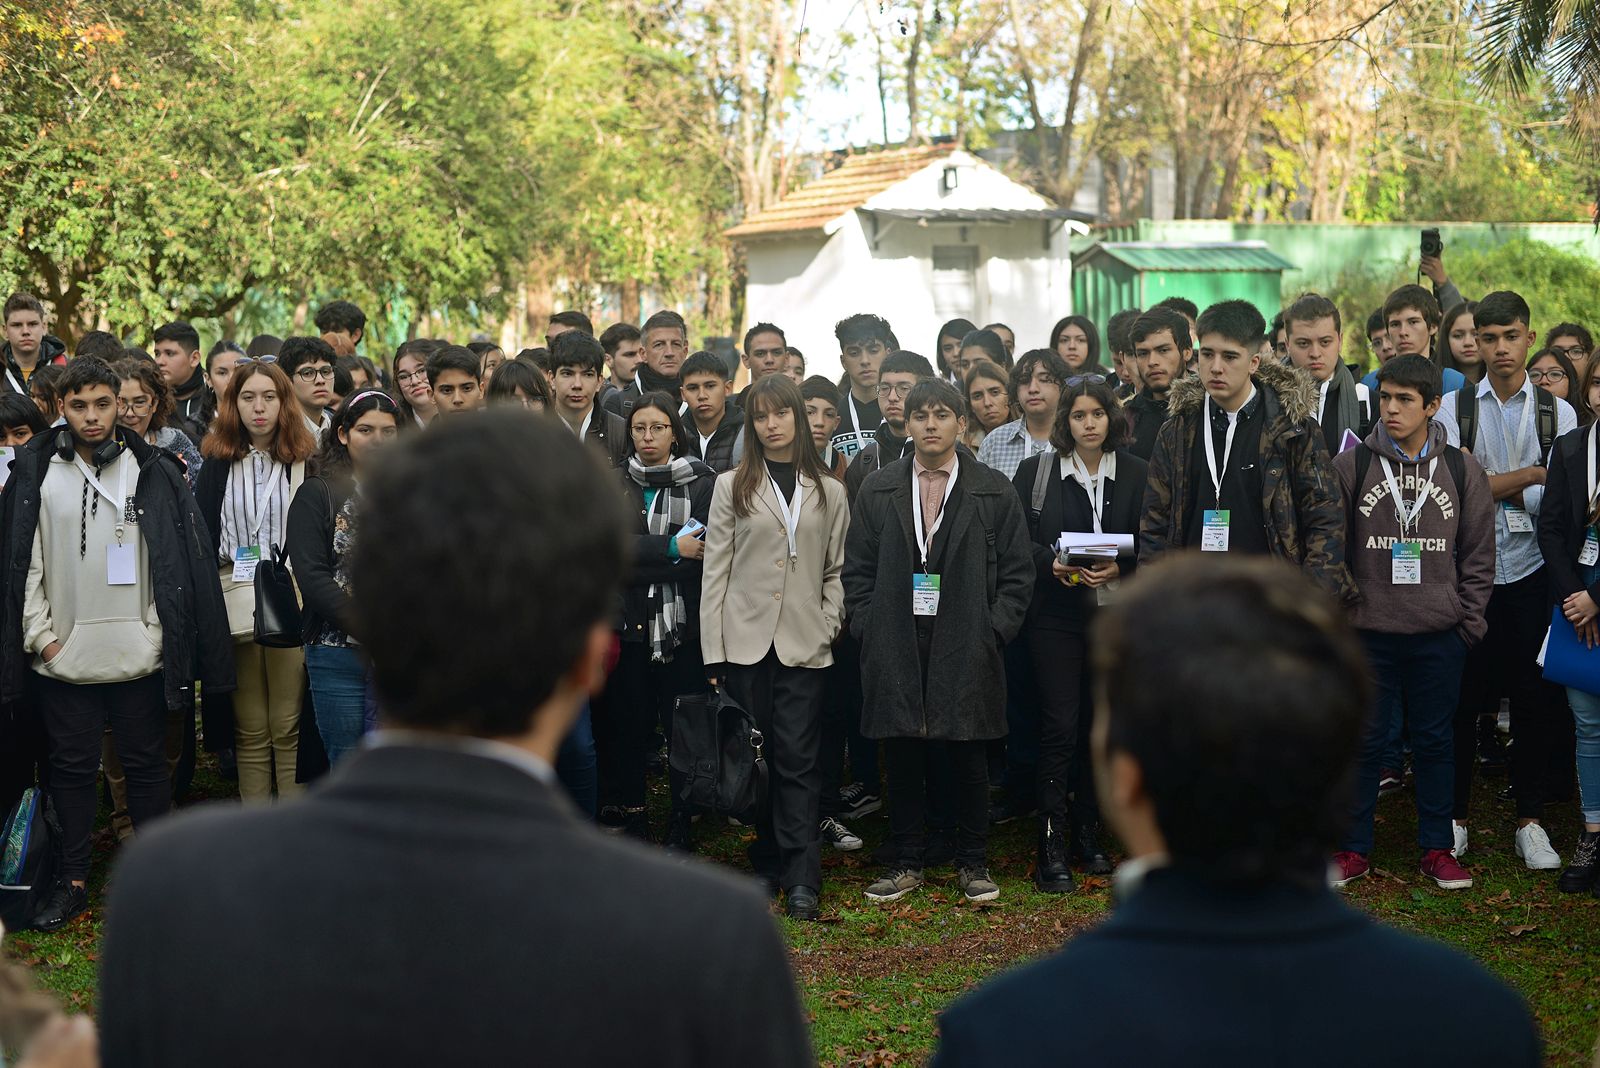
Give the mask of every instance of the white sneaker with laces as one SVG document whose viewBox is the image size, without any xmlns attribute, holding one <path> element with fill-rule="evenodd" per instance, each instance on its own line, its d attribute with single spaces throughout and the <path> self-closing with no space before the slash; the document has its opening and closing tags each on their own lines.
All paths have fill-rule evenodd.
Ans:
<svg viewBox="0 0 1600 1068">
<path fill-rule="evenodd" d="M 1452 823 L 1454 845 L 1451 851 L 1452 855 L 1458 859 L 1466 855 L 1469 841 L 1468 830 L 1464 824 Z"/>
<path fill-rule="evenodd" d="M 828 816 L 820 821 L 820 836 L 822 840 L 836 850 L 845 851 L 859 850 L 863 844 L 862 839 L 837 820 Z"/>
<path fill-rule="evenodd" d="M 1515 847 L 1517 855 L 1523 859 L 1527 868 L 1534 870 L 1553 870 L 1562 867 L 1559 856 L 1550 843 L 1547 833 L 1541 825 L 1534 823 L 1518 828 L 1515 835 Z"/>
</svg>

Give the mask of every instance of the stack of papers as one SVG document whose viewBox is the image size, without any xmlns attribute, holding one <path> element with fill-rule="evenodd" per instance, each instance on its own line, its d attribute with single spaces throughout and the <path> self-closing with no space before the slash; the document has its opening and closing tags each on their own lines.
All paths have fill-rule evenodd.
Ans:
<svg viewBox="0 0 1600 1068">
<path fill-rule="evenodd" d="M 1114 559 L 1120 555 L 1132 555 L 1134 551 L 1134 535 L 1085 532 L 1067 532 L 1063 531 L 1056 546 L 1057 550 L 1066 552 L 1072 556 L 1093 557 L 1103 559 Z"/>
</svg>

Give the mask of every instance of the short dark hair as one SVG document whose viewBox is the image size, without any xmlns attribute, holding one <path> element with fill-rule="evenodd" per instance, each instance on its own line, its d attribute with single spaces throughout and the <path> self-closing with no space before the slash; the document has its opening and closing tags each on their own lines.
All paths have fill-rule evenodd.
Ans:
<svg viewBox="0 0 1600 1068">
<path fill-rule="evenodd" d="M 485 340 L 479 341 L 469 341 L 465 347 L 481 358 L 487 353 L 493 351 L 499 351 L 503 353 L 502 347 L 498 344 L 494 342 Z"/>
<path fill-rule="evenodd" d="M 967 407 L 956 387 L 944 379 L 937 377 L 927 377 L 919 380 L 910 391 L 905 402 L 905 411 L 907 418 L 913 411 L 939 406 L 943 406 L 958 416 L 965 418 L 967 411 Z"/>
<path fill-rule="evenodd" d="M 599 340 L 606 356 L 612 356 L 624 342 L 642 340 L 641 330 L 629 323 L 619 323 L 611 324 L 600 336 Z"/>
<path fill-rule="evenodd" d="M 1581 324 L 1570 322 L 1562 322 L 1549 330 L 1544 337 L 1547 345 L 1552 344 L 1557 337 L 1566 336 L 1574 337 L 1582 347 L 1585 353 L 1592 353 L 1594 349 L 1593 339 L 1589 330 Z"/>
<path fill-rule="evenodd" d="M 870 340 L 878 340 L 891 350 L 899 347 L 889 323 L 881 317 L 870 313 L 858 313 L 846 317 L 835 323 L 834 334 L 842 349 L 845 345 Z"/>
<path fill-rule="evenodd" d="M 1285 322 L 1283 312 L 1280 310 L 1273 318 L 1269 325 L 1268 332 L 1276 343 L 1277 334 L 1285 329 Z"/>
<path fill-rule="evenodd" d="M 1105 439 L 1101 447 L 1106 452 L 1112 452 L 1131 441 L 1131 430 L 1115 392 L 1116 379 L 1097 375 L 1081 375 L 1075 385 L 1063 387 L 1050 439 L 1059 454 L 1065 457 L 1077 447 L 1070 428 L 1070 413 L 1076 399 L 1087 396 L 1100 405 L 1106 413 L 1108 421 Z"/>
<path fill-rule="evenodd" d="M 74 351 L 74 356 L 88 356 L 109 362 L 121 358 L 123 354 L 123 344 L 112 334 L 106 331 L 94 330 L 85 333 L 78 341 Z"/>
<path fill-rule="evenodd" d="M 1140 315 L 1129 328 L 1129 338 L 1131 345 L 1135 347 L 1155 334 L 1164 331 L 1169 331 L 1177 349 L 1188 350 L 1194 348 L 1188 320 L 1171 308 L 1158 305 Z"/>
<path fill-rule="evenodd" d="M 351 394 L 354 389 L 354 374 L 358 371 L 369 374 L 368 368 L 360 358 L 352 355 L 336 357 L 334 363 L 334 373 L 333 390 L 335 395 L 342 398 Z M 375 378 L 370 378 L 370 384 L 374 387 L 380 385 Z"/>
<path fill-rule="evenodd" d="M 259 358 L 267 356 L 277 356 L 281 350 L 282 340 L 275 335 L 265 334 L 258 334 L 252 338 L 246 347 L 246 355 L 252 358 Z"/>
<path fill-rule="evenodd" d="M 1132 308 L 1117 312 L 1111 316 L 1107 323 L 1106 336 L 1108 345 L 1113 353 L 1131 354 L 1133 350 L 1131 331 L 1134 325 L 1144 314 L 1140 309 Z"/>
<path fill-rule="evenodd" d="M 529 363 L 548 373 L 553 369 L 551 363 L 551 353 L 548 348 L 540 346 L 520 350 L 517 355 L 516 360 Z"/>
<path fill-rule="evenodd" d="M 1309 292 L 1303 294 L 1294 301 L 1283 311 L 1282 316 L 1286 328 L 1290 322 L 1314 322 L 1323 318 L 1333 318 L 1336 333 L 1342 333 L 1342 320 L 1338 307 L 1334 302 L 1319 294 Z"/>
<path fill-rule="evenodd" d="M 481 377 L 481 361 L 478 356 L 465 346 L 455 345 L 445 345 L 434 352 L 428 357 L 426 369 L 430 386 L 435 384 L 439 376 L 446 371 L 459 371 L 469 374 L 475 381 Z"/>
<path fill-rule="evenodd" d="M 111 365 L 92 357 L 74 357 L 66 366 L 58 387 L 59 397 L 64 400 L 68 396 L 96 386 L 109 386 L 114 394 L 120 390 L 122 379 Z"/>
<path fill-rule="evenodd" d="M 1381 365 L 1376 371 L 1376 381 L 1379 388 L 1387 382 L 1396 386 L 1416 389 L 1421 397 L 1424 407 L 1442 394 L 1442 376 L 1440 368 L 1428 357 L 1411 354 L 1396 357 Z"/>
<path fill-rule="evenodd" d="M 320 307 L 314 318 L 314 324 L 318 331 L 323 333 L 344 332 L 353 336 L 359 333 L 363 335 L 367 320 L 365 314 L 352 302 L 344 300 L 336 300 Z"/>
<path fill-rule="evenodd" d="M 219 339 L 208 351 L 205 361 L 206 370 L 209 372 L 216 357 L 226 353 L 235 353 L 241 356 L 248 356 L 245 348 L 232 339 Z"/>
<path fill-rule="evenodd" d="M 687 341 L 688 330 L 686 322 L 680 314 L 669 309 L 664 309 L 654 313 L 647 318 L 641 329 L 641 337 L 656 329 L 672 328 L 678 330 Z"/>
<path fill-rule="evenodd" d="M 934 362 L 941 373 L 947 373 L 949 369 L 944 358 L 942 341 L 946 337 L 953 337 L 959 343 L 970 334 L 979 329 L 976 324 L 965 318 L 955 318 L 943 323 L 939 329 L 936 339 Z"/>
<path fill-rule="evenodd" d="M 516 400 L 518 391 L 530 397 L 539 397 L 547 408 L 554 404 L 554 398 L 547 378 L 542 369 L 534 363 L 520 359 L 513 359 L 501 364 L 495 371 L 485 390 L 485 399 L 488 404 Z"/>
<path fill-rule="evenodd" d="M 835 384 L 825 377 L 820 375 L 815 375 L 805 378 L 801 384 L 802 397 L 806 400 L 817 399 L 828 401 L 837 411 L 841 406 L 840 392 Z"/>
<path fill-rule="evenodd" d="M 0 394 L 0 429 L 10 430 L 25 426 L 35 435 L 42 434 L 49 429 L 50 424 L 39 407 L 29 395 L 20 393 L 6 392 Z"/>
<path fill-rule="evenodd" d="M 1180 296 L 1174 296 L 1163 299 L 1153 307 L 1174 310 L 1188 319 L 1193 320 L 1198 319 L 1199 307 L 1192 301 Z"/>
<path fill-rule="evenodd" d="M 198 332 L 190 323 L 183 321 L 175 321 L 164 324 L 155 330 L 152 339 L 152 348 L 159 342 L 176 342 L 186 354 L 197 351 L 200 347 L 200 340 Z"/>
<path fill-rule="evenodd" d="M 1434 295 L 1421 285 L 1409 284 L 1400 287 L 1392 292 L 1385 300 L 1382 310 L 1383 320 L 1386 328 L 1390 316 L 1396 312 L 1408 308 L 1414 308 L 1421 312 L 1430 330 L 1436 330 L 1443 315 L 1438 302 Z"/>
<path fill-rule="evenodd" d="M 679 374 L 679 382 L 685 382 L 692 374 L 713 374 L 725 381 L 731 382 L 733 378 L 731 370 L 721 357 L 709 350 L 701 350 L 692 354 L 684 361 Z"/>
<path fill-rule="evenodd" d="M 302 365 L 317 362 L 326 362 L 332 367 L 335 363 L 336 357 L 331 345 L 319 336 L 290 336 L 283 341 L 278 356 L 278 362 L 284 373 L 292 376 Z"/>
<path fill-rule="evenodd" d="M 1260 347 L 1266 336 L 1266 322 L 1260 311 L 1249 301 L 1234 299 L 1211 304 L 1198 318 L 1196 324 L 1196 333 L 1202 338 L 1207 334 L 1218 334 L 1243 346 L 1252 353 Z"/>
<path fill-rule="evenodd" d="M 1372 335 L 1378 333 L 1386 333 L 1387 327 L 1383 309 L 1380 307 L 1369 315 L 1366 324 L 1366 334 L 1370 342 Z"/>
<path fill-rule="evenodd" d="M 371 659 L 374 680 L 387 720 L 397 725 L 499 739 L 528 733 L 534 711 L 551 697 L 562 678 L 585 654 L 593 626 L 611 619 L 625 567 L 623 496 L 594 490 L 615 481 L 591 450 L 562 425 L 534 413 L 501 407 L 469 420 L 449 420 L 394 447 L 363 483 L 361 533 L 350 565 L 354 627 Z M 526 590 L 539 590 L 541 610 L 528 612 Z M 471 620 L 473 641 L 461 641 L 462 624 Z"/>
<path fill-rule="evenodd" d="M 1011 358 L 1004 345 L 1003 339 L 993 331 L 985 328 L 971 331 L 962 337 L 960 343 L 960 352 L 972 346 L 981 349 L 989 360 L 1002 367 L 1006 366 Z"/>
<path fill-rule="evenodd" d="M 787 349 L 787 339 L 783 330 L 771 322 L 758 322 L 747 330 L 743 338 L 743 342 L 741 351 L 748 354 L 752 339 L 760 333 L 772 333 L 777 335 Z"/>
<path fill-rule="evenodd" d="M 23 291 L 19 291 L 11 294 L 4 303 L 3 314 L 0 319 L 8 320 L 12 314 L 21 311 L 33 311 L 42 319 L 46 317 L 43 305 L 39 298 L 31 293 Z"/>
<path fill-rule="evenodd" d="M 598 374 L 602 373 L 604 365 L 604 352 L 599 342 L 591 335 L 575 329 L 556 336 L 551 342 L 549 359 L 545 368 L 551 372 L 563 367 L 575 366 L 583 370 L 591 370 Z"/>
<path fill-rule="evenodd" d="M 1503 290 L 1489 293 L 1479 301 L 1473 313 L 1475 327 L 1480 330 L 1485 326 L 1508 327 L 1520 321 L 1525 327 L 1531 325 L 1531 311 L 1525 299 L 1516 292 Z"/>
<path fill-rule="evenodd" d="M 1037 368 L 1042 365 L 1052 376 L 1062 383 L 1073 374 L 1072 370 L 1054 348 L 1042 348 L 1028 351 L 1022 355 L 1011 369 L 1008 386 L 1008 395 L 1013 405 L 1020 405 L 1019 396 L 1021 387 L 1031 380 Z"/>
<path fill-rule="evenodd" d="M 932 364 L 923 356 L 909 350 L 898 350 L 891 353 L 885 357 L 879 369 L 879 376 L 890 373 L 913 374 L 919 378 L 932 377 L 934 372 Z"/>
<path fill-rule="evenodd" d="M 549 320 L 551 324 L 566 326 L 590 336 L 594 334 L 592 323 L 586 314 L 577 310 L 566 310 L 552 314 Z"/>
<path fill-rule="evenodd" d="M 28 384 L 28 394 L 40 394 L 52 408 L 59 406 L 61 399 L 60 387 L 66 372 L 65 366 L 56 364 L 46 364 L 37 367 Z M 145 361 L 154 364 L 147 355 Z M 108 366 L 117 361 L 106 361 Z M 98 357 L 84 357 L 91 360 Z"/>
<path fill-rule="evenodd" d="M 681 457 L 687 452 L 689 440 L 687 427 L 679 411 L 681 400 L 664 391 L 657 390 L 646 393 L 630 404 L 624 419 L 627 427 L 625 451 L 625 458 L 637 455 L 632 430 L 632 420 L 637 413 L 645 409 L 657 410 L 663 414 L 672 431 L 673 440 L 670 450 L 671 457 Z"/>
<path fill-rule="evenodd" d="M 1181 554 L 1152 566 L 1127 584 L 1120 599 L 1097 619 L 1094 640 L 1095 714 L 1105 718 L 1107 751 L 1129 754 L 1137 763 L 1173 864 L 1221 881 L 1258 881 L 1287 877 L 1325 887 L 1327 857 L 1346 828 L 1356 760 L 1370 695 L 1364 654 L 1340 607 L 1297 569 L 1279 561 L 1240 555 Z"/>
</svg>

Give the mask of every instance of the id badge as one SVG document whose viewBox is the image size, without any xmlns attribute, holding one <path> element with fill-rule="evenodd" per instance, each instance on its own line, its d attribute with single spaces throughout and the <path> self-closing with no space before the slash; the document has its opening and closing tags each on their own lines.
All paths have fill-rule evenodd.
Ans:
<svg viewBox="0 0 1600 1068">
<path fill-rule="evenodd" d="M 260 546 L 240 546 L 235 549 L 232 579 L 237 582 L 253 582 L 254 573 L 261 559 Z"/>
<path fill-rule="evenodd" d="M 1507 502 L 1502 502 L 1504 516 L 1510 533 L 1531 533 L 1535 530 L 1531 517 L 1525 508 L 1515 506 Z"/>
<path fill-rule="evenodd" d="M 1590 526 L 1586 532 L 1585 542 L 1579 556 L 1579 564 L 1585 566 L 1594 566 L 1600 562 L 1600 539 L 1594 527 Z"/>
<path fill-rule="evenodd" d="M 1421 574 L 1422 550 L 1420 541 L 1398 541 L 1392 547 L 1392 583 L 1396 585 L 1421 585 Z"/>
<path fill-rule="evenodd" d="M 940 576 L 920 573 L 913 573 L 912 607 L 914 616 L 932 617 L 937 615 L 940 597 Z"/>
<path fill-rule="evenodd" d="M 131 544 L 115 544 L 107 546 L 107 584 L 113 586 L 124 586 L 136 584 L 136 557 L 135 546 Z"/>
<path fill-rule="evenodd" d="M 1225 552 L 1229 550 L 1229 539 L 1230 510 L 1204 510 L 1203 515 L 1203 523 L 1201 547 L 1202 551 Z"/>
</svg>

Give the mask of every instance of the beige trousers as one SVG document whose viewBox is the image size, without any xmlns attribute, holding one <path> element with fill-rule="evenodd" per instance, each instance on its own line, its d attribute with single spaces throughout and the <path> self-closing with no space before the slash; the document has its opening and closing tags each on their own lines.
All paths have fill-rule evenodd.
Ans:
<svg viewBox="0 0 1600 1068">
<path fill-rule="evenodd" d="M 303 649 L 267 648 L 247 639 L 234 643 L 237 685 L 233 698 L 236 732 L 235 745 L 240 795 L 245 803 L 269 803 L 272 798 L 274 783 L 280 800 L 300 795 L 304 788 L 295 782 L 299 722 L 305 675 Z"/>
</svg>

